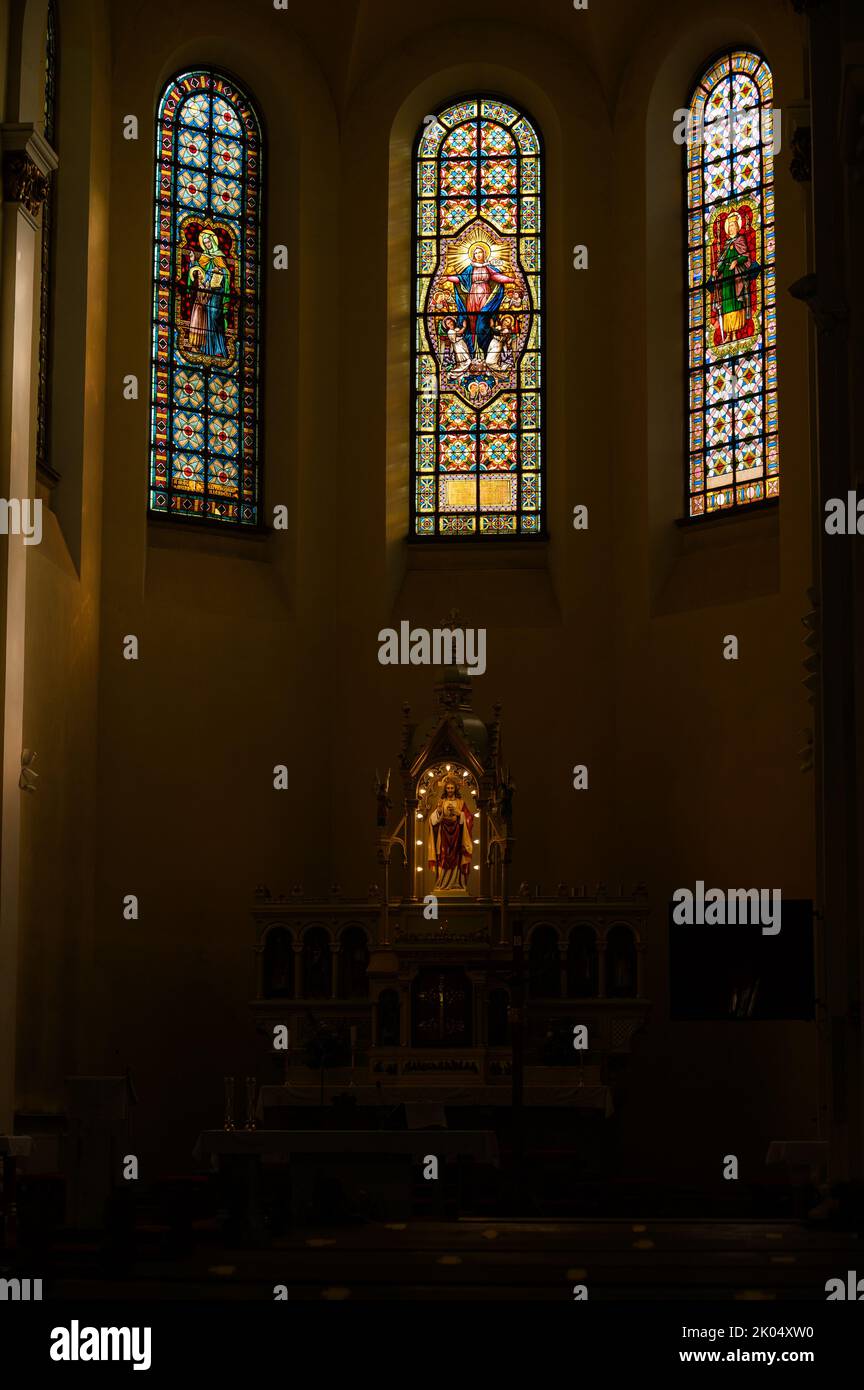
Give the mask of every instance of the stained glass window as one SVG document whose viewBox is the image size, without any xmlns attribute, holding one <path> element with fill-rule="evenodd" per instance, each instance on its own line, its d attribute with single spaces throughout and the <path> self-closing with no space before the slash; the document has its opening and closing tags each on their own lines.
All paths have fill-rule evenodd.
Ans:
<svg viewBox="0 0 864 1390">
<path fill-rule="evenodd" d="M 413 534 L 418 537 L 537 536 L 543 533 L 542 462 L 542 148 L 538 132 L 525 115 L 503 100 L 476 95 L 425 118 L 414 149 L 414 338 L 412 395 L 413 447 Z"/>
<path fill-rule="evenodd" d="M 55 221 L 56 173 L 51 173 L 48 192 L 42 207 L 40 259 L 40 300 L 36 456 L 37 470 L 53 482 L 57 477 L 49 457 L 50 443 L 50 391 L 53 294 L 53 242 Z M 57 99 L 57 20 L 54 0 L 49 0 L 46 24 L 43 117 L 45 140 L 57 151 L 56 119 Z"/>
<path fill-rule="evenodd" d="M 735 49 L 714 60 L 697 85 L 689 107 L 691 122 L 687 145 L 688 347 L 689 364 L 687 513 L 694 518 L 779 497 L 779 477 L 773 161 L 774 122 L 772 73 L 757 53 Z"/>
<path fill-rule="evenodd" d="M 253 105 L 234 80 L 214 71 L 196 70 L 179 75 L 164 91 L 157 114 L 151 446 L 149 507 L 152 513 L 229 525 L 253 526 L 259 523 L 260 494 L 259 407 L 259 292 L 262 156 L 262 132 Z"/>
</svg>

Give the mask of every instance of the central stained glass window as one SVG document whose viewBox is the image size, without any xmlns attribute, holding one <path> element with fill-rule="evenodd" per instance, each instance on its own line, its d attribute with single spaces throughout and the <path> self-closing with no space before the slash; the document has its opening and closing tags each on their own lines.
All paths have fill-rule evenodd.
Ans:
<svg viewBox="0 0 864 1390">
<path fill-rule="evenodd" d="M 254 107 L 234 80 L 210 70 L 192 70 L 171 81 L 161 98 L 157 123 L 151 454 L 149 506 L 152 513 L 225 525 L 255 526 L 259 520 L 259 281 L 261 186 L 261 130 Z"/>
<path fill-rule="evenodd" d="M 498 98 L 475 96 L 426 117 L 414 148 L 414 335 L 412 401 L 413 439 L 413 536 L 418 537 L 539 536 L 543 533 L 542 460 L 542 148 L 537 130 L 523 113 Z"/>
</svg>

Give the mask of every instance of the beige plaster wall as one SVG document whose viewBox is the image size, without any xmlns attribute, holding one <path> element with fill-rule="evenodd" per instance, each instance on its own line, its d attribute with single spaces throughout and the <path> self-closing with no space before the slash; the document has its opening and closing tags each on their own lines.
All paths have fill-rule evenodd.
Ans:
<svg viewBox="0 0 864 1390">
<path fill-rule="evenodd" d="M 53 1022 L 25 1027 L 26 1095 L 59 1063 L 59 1042 L 82 1014 L 67 975 L 80 927 L 87 952 L 90 892 L 97 996 L 88 996 L 81 1070 L 132 1068 L 140 1089 L 140 1146 L 155 1161 L 184 1161 L 198 1127 L 219 1117 L 222 1075 L 251 1066 L 252 931 L 248 911 L 254 886 L 365 889 L 376 878 L 373 769 L 395 764 L 403 700 L 421 717 L 431 708 L 432 672 L 377 664 L 377 630 L 403 619 L 434 626 L 456 604 L 466 625 L 488 628 L 489 672 L 475 682 L 478 710 L 504 700 L 505 748 L 517 787 L 514 880 L 646 882 L 653 902 L 647 977 L 656 1015 L 635 1056 L 620 1125 L 628 1171 L 652 1173 L 651 1130 L 659 1124 L 681 1136 L 681 1174 L 693 1173 L 687 1128 L 696 1114 L 713 1143 L 760 1164 L 767 1138 L 811 1135 L 815 1116 L 815 1030 L 807 1024 L 700 1030 L 666 1023 L 665 904 L 673 889 L 701 878 L 724 886 L 777 885 L 790 897 L 814 894 L 812 786 L 797 770 L 807 706 L 800 686 L 801 626 L 809 580 L 807 323 L 784 287 L 807 270 L 804 210 L 784 149 L 777 162 L 782 500 L 780 511 L 696 531 L 678 529 L 682 461 L 680 152 L 670 132 L 700 61 L 728 40 L 757 42 L 773 65 L 780 107 L 803 97 L 801 29 L 794 16 L 767 2 L 723 10 L 708 2 L 630 8 L 630 24 L 593 9 L 577 15 L 552 2 L 477 4 L 471 24 L 446 0 L 433 27 L 422 10 L 389 0 L 359 8 L 353 29 L 305 6 L 294 17 L 213 1 L 205 10 L 161 2 L 141 11 L 111 7 L 110 64 L 99 76 L 110 97 L 110 171 L 97 161 L 89 246 L 107 248 L 105 296 L 89 312 L 107 316 L 102 486 L 88 452 L 82 514 L 92 526 L 102 504 L 100 607 L 85 540 L 77 573 L 67 516 L 39 563 L 32 600 L 47 625 L 30 650 L 28 735 L 64 781 L 47 809 L 30 813 L 31 982 L 46 971 Z M 405 543 L 410 142 L 421 117 L 463 89 L 485 85 L 526 106 L 542 128 L 546 144 L 548 544 L 506 553 L 442 548 L 438 567 L 414 559 Z M 193 62 L 228 67 L 256 97 L 267 137 L 265 247 L 288 244 L 288 271 L 264 263 L 264 510 L 287 502 L 291 529 L 259 540 L 147 524 L 153 117 L 164 81 Z M 98 434 L 102 379 L 87 359 L 88 418 Z M 574 792 L 570 768 L 588 763 L 590 791 Z M 724 634 L 739 636 L 741 660 L 722 661 Z M 290 791 L 272 790 L 274 764 L 288 764 Z M 589 505 L 589 531 L 572 531 L 575 504 Z M 574 244 L 589 246 L 589 271 L 572 270 Z M 139 895 L 139 921 L 123 921 L 122 898 Z M 139 636 L 139 661 L 122 660 L 124 635 Z M 138 115 L 140 140 L 122 139 L 122 118 Z M 122 399 L 126 373 L 142 383 L 138 402 Z M 98 745 L 92 686 L 98 641 Z"/>
</svg>

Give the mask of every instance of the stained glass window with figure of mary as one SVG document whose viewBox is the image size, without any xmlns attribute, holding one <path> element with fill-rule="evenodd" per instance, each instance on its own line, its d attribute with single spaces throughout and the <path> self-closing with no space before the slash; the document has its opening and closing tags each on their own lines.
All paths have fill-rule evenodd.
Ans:
<svg viewBox="0 0 864 1390">
<path fill-rule="evenodd" d="M 151 442 L 149 509 L 153 514 L 225 526 L 256 526 L 260 515 L 259 355 L 262 138 L 259 120 L 251 100 L 234 79 L 214 71 L 197 69 L 185 72 L 168 84 L 159 103 L 157 122 Z"/>
<path fill-rule="evenodd" d="M 772 108 L 773 87 L 770 69 L 760 54 L 734 49 L 715 58 L 696 85 L 689 107 L 690 120 L 686 150 L 688 299 L 686 332 L 688 348 L 688 455 L 684 510 L 692 518 L 748 507 L 780 496 L 778 421 L 775 239 L 773 160 L 780 123 Z"/>
<path fill-rule="evenodd" d="M 538 537 L 543 533 L 542 250 L 542 148 L 538 130 L 523 112 L 502 99 L 476 94 L 426 116 L 414 147 L 414 312 L 412 404 L 413 472 L 412 535 L 417 538 Z"/>
</svg>

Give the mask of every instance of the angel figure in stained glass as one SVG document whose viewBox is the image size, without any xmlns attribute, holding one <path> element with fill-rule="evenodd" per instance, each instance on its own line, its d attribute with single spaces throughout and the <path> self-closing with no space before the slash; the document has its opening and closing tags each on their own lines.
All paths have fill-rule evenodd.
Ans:
<svg viewBox="0 0 864 1390">
<path fill-rule="evenodd" d="M 451 376 L 460 376 L 469 371 L 471 359 L 464 340 L 467 326 L 463 323 L 460 327 L 453 316 L 448 316 L 441 322 L 441 334 L 447 338 L 449 346 L 444 349 L 443 361 Z"/>
<path fill-rule="evenodd" d="M 492 335 L 486 354 L 486 363 L 493 371 L 508 374 L 513 365 L 513 353 L 512 349 L 513 339 L 518 330 L 517 322 L 513 314 L 501 314 L 492 323 Z"/>
</svg>

